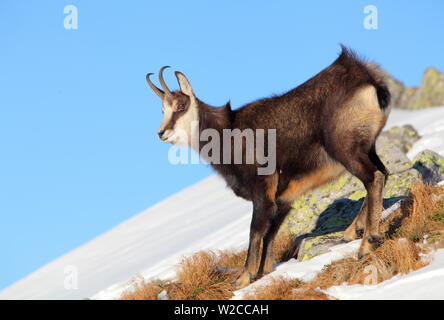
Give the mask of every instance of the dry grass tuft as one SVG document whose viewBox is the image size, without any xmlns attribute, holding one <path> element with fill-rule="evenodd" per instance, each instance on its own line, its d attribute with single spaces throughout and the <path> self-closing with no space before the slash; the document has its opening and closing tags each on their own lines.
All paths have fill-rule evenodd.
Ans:
<svg viewBox="0 0 444 320">
<path fill-rule="evenodd" d="M 173 282 L 161 282 L 158 280 L 147 282 L 142 279 L 138 278 L 132 281 L 130 288 L 122 294 L 121 299 L 132 300 L 153 300 L 157 299 L 158 295 L 162 290 L 166 290 L 169 299 L 178 300 L 203 300 L 210 299 L 215 300 L 228 299 L 232 297 L 234 289 L 232 284 L 240 273 L 244 265 L 246 257 L 247 250 L 236 251 L 232 250 L 225 250 L 216 252 L 200 251 L 189 257 L 183 258 L 178 267 L 176 280 Z M 281 262 L 290 259 L 294 250 L 294 237 L 289 233 L 283 232 L 278 234 L 274 242 L 275 263 Z"/>
<path fill-rule="evenodd" d="M 218 269 L 218 256 L 214 253 L 201 251 L 190 257 L 184 258 L 180 264 L 176 281 L 171 284 L 168 288 L 168 298 L 175 300 L 205 300 L 210 299 L 221 300 L 231 298 L 233 289 L 232 284 L 239 272 L 228 272 Z M 227 260 L 228 256 L 223 259 Z"/>
<path fill-rule="evenodd" d="M 270 284 L 263 287 L 259 287 L 254 289 L 251 293 L 244 295 L 244 300 L 328 300 L 327 295 L 317 290 L 310 288 L 306 288 L 302 287 L 303 283 L 299 280 L 295 279 L 287 279 L 283 277 L 279 277 L 270 279 Z"/>
<path fill-rule="evenodd" d="M 277 234 L 273 244 L 274 260 L 274 264 L 286 261 L 294 257 L 295 253 L 295 236 L 288 231 L 283 230 Z"/>
<path fill-rule="evenodd" d="M 425 265 L 419 254 L 419 248 L 405 239 L 397 240 L 386 240 L 382 246 L 361 260 L 357 260 L 351 257 L 338 261 L 334 262 L 328 266 L 313 280 L 305 285 L 311 288 L 319 288 L 323 289 L 346 282 L 351 285 L 356 284 L 375 284 L 389 279 L 397 274 L 405 274 L 418 269 Z"/>
<path fill-rule="evenodd" d="M 432 236 L 435 232 L 442 233 L 444 221 L 444 189 L 436 186 L 425 185 L 421 183 L 414 184 L 411 190 L 404 202 L 402 208 L 393 214 L 391 219 L 382 226 L 383 230 L 386 230 L 386 238 L 406 238 L 411 241 L 416 242 L 422 241 L 425 235 Z M 438 235 L 435 240 L 442 241 Z"/>
<path fill-rule="evenodd" d="M 143 277 L 138 274 L 131 282 L 131 287 L 123 292 L 120 298 L 122 300 L 158 300 L 158 295 L 164 288 L 167 282 L 159 280 L 154 280 L 147 283 L 145 282 Z"/>
</svg>

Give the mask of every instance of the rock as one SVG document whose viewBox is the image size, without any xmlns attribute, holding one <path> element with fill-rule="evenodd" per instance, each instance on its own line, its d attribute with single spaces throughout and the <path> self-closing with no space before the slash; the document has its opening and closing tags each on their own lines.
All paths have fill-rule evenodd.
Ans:
<svg viewBox="0 0 444 320">
<path fill-rule="evenodd" d="M 300 261 L 305 261 L 310 259 L 321 254 L 328 252 L 331 247 L 345 242 L 343 239 L 343 234 L 344 233 L 340 232 L 333 233 L 319 236 L 311 237 L 307 237 L 303 239 L 299 247 L 299 250 L 297 258 Z"/>
<path fill-rule="evenodd" d="M 425 150 L 416 155 L 412 162 L 415 169 L 419 171 L 422 176 L 423 181 L 426 183 L 437 183 L 444 180 L 444 158 L 438 154 L 430 150 Z"/>
<path fill-rule="evenodd" d="M 284 222 L 282 228 L 290 231 L 298 240 L 299 247 L 298 260 L 305 260 L 327 251 L 332 246 L 342 242 L 343 232 L 352 222 L 362 205 L 366 192 L 362 183 L 348 172 L 337 179 L 325 185 L 306 193 L 294 202 L 292 210 Z M 404 198 L 413 183 L 422 179 L 426 182 L 435 182 L 444 180 L 444 158 L 429 150 L 422 152 L 411 162 L 405 154 L 411 145 L 419 139 L 417 132 L 409 125 L 398 128 L 392 129 L 381 134 L 376 143 L 376 149 L 379 156 L 391 173 L 385 185 L 383 207 L 388 208 L 396 202 Z"/>
<path fill-rule="evenodd" d="M 428 68 L 424 73 L 421 85 L 416 91 L 413 96 L 407 104 L 407 109 L 418 109 L 422 107 L 435 106 L 444 105 L 444 75 L 437 70 L 433 68 Z"/>
<path fill-rule="evenodd" d="M 402 150 L 397 144 L 397 140 L 383 135 L 381 135 L 376 142 L 376 151 L 382 161 L 391 174 L 400 173 L 411 168 L 410 160 Z"/>
<path fill-rule="evenodd" d="M 436 106 L 444 105 L 444 75 L 434 68 L 429 68 L 425 70 L 420 87 L 406 87 L 399 81 L 390 76 L 387 72 L 370 62 L 369 66 L 384 78 L 391 93 L 391 106 L 397 108 L 413 110 L 426 108 Z"/>
<path fill-rule="evenodd" d="M 343 238 L 344 234 L 344 231 L 351 223 L 361 207 L 363 202 L 363 198 L 359 199 L 360 200 L 340 199 L 333 202 L 319 217 L 316 224 L 316 228 L 311 232 L 297 237 L 297 259 L 300 261 L 304 261 L 312 258 L 320 254 L 327 252 L 331 247 L 345 242 Z M 394 204 L 404 198 L 404 196 L 397 196 L 395 197 L 387 198 L 383 200 L 383 205 L 384 209 L 388 209 Z"/>
<path fill-rule="evenodd" d="M 384 139 L 388 139 L 389 141 L 395 145 L 405 154 L 409 151 L 414 143 L 420 139 L 418 132 L 410 125 L 405 125 L 401 127 L 392 127 L 386 131 L 382 132 L 378 138 L 378 140 Z"/>
</svg>

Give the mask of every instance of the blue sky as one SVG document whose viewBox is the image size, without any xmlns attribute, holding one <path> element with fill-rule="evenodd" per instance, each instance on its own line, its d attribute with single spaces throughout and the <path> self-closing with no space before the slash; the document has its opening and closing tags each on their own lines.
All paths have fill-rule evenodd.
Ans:
<svg viewBox="0 0 444 320">
<path fill-rule="evenodd" d="M 419 85 L 424 68 L 432 66 L 444 71 L 444 21 L 441 16 L 444 9 L 443 1 L 412 2 L 402 1 L 179 1 L 22 1 L 2 0 L 0 4 L 0 245 L 0 289 L 16 281 L 59 256 L 91 239 L 162 199 L 211 174 L 211 169 L 203 165 L 171 165 L 167 158 L 169 147 L 158 140 L 156 133 L 161 120 L 160 101 L 145 82 L 145 73 L 158 71 L 161 66 L 168 65 L 186 74 L 199 98 L 213 105 L 221 105 L 230 99 L 235 108 L 254 99 L 291 89 L 329 65 L 340 51 L 338 43 L 342 42 L 383 67 L 407 85 Z M 370 4 L 378 8 L 378 30 L 367 30 L 363 27 L 364 7 Z M 70 3 L 78 8 L 78 30 L 64 29 L 64 7 Z M 172 71 L 166 70 L 166 79 L 171 88 L 178 87 Z"/>
</svg>

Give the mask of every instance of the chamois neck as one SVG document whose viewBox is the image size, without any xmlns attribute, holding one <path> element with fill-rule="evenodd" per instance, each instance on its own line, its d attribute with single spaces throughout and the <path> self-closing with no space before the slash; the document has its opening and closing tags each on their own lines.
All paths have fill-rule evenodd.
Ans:
<svg viewBox="0 0 444 320">
<path fill-rule="evenodd" d="M 198 99 L 199 125 L 199 131 L 201 132 L 206 129 L 214 129 L 220 132 L 224 129 L 231 129 L 232 113 L 234 112 L 231 110 L 230 101 L 225 105 L 221 107 L 214 107 L 207 104 L 199 100 Z"/>
<path fill-rule="evenodd" d="M 215 137 L 210 139 L 212 143 L 219 143 L 221 149 L 223 147 L 223 129 L 233 129 L 232 125 L 236 110 L 235 112 L 231 110 L 230 102 L 221 107 L 214 107 L 206 104 L 201 101 L 198 101 L 199 119 L 199 137 L 203 131 L 207 129 L 211 129 L 216 130 L 219 134 Z M 210 153 L 204 153 L 199 155 L 206 161 L 209 162 L 213 169 L 224 177 L 230 187 L 233 185 L 234 177 L 232 172 L 233 168 L 231 164 L 223 164 L 223 150 L 219 150 L 219 155 L 213 153 L 217 149 L 211 149 Z M 206 141 L 200 141 L 199 146 L 199 153 L 207 143 Z"/>
</svg>

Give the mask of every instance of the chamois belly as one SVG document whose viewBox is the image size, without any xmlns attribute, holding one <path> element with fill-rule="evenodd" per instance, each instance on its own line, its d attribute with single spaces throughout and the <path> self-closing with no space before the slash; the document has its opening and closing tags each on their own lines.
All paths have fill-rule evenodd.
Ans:
<svg viewBox="0 0 444 320">
<path fill-rule="evenodd" d="M 341 164 L 336 162 L 324 164 L 313 170 L 292 178 L 287 182 L 285 187 L 279 189 L 283 190 L 278 194 L 277 200 L 288 203 L 293 201 L 306 192 L 318 187 L 336 178 L 345 172 L 345 168 Z"/>
</svg>

